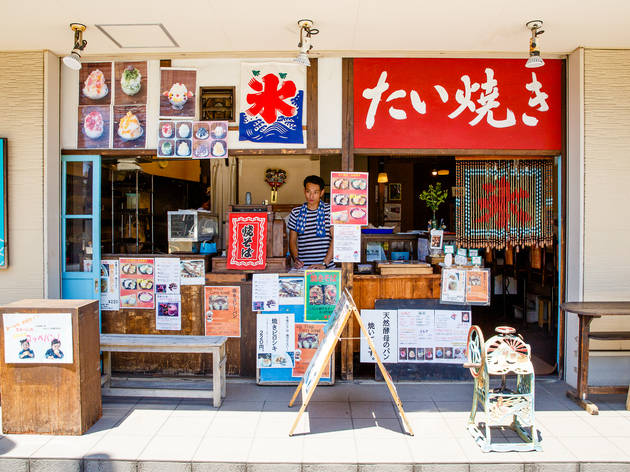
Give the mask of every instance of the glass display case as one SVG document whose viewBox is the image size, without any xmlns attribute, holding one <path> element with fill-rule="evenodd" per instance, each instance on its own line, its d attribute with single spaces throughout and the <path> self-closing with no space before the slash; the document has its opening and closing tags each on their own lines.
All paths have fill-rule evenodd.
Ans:
<svg viewBox="0 0 630 472">
<path fill-rule="evenodd" d="M 377 261 L 406 260 L 413 260 L 417 259 L 418 240 L 418 234 L 361 234 L 361 263 L 367 263 Z"/>
</svg>

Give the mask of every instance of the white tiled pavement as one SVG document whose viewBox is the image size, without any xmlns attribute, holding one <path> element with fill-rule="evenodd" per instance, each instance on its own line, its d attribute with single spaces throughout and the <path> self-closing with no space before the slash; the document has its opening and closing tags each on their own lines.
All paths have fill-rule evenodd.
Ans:
<svg viewBox="0 0 630 472">
<path fill-rule="evenodd" d="M 472 397 L 472 382 L 400 383 L 397 388 L 415 434 L 412 438 L 404 433 L 385 384 L 370 382 L 342 383 L 317 389 L 295 437 L 288 437 L 288 431 L 297 414 L 297 408 L 287 408 L 294 387 L 256 386 L 253 382 L 229 381 L 227 398 L 218 410 L 207 402 L 178 399 L 126 399 L 104 398 L 103 416 L 84 436 L 5 435 L 0 437 L 0 471 L 48 472 L 65 471 L 148 471 L 305 472 L 433 472 L 495 471 L 504 472 L 583 471 L 587 472 L 630 471 L 630 411 L 625 411 L 625 396 L 613 395 L 593 397 L 600 408 L 600 415 L 592 417 L 565 397 L 567 385 L 562 382 L 542 379 L 537 382 L 536 417 L 544 451 L 523 453 L 482 453 L 465 428 Z M 510 432 L 497 430 L 496 435 L 511 438 Z"/>
</svg>

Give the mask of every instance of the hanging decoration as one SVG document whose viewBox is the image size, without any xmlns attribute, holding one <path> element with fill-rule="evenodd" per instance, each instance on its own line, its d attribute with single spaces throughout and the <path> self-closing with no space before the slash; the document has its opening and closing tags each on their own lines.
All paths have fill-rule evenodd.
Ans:
<svg viewBox="0 0 630 472">
<path fill-rule="evenodd" d="M 456 200 L 457 244 L 463 247 L 475 247 L 503 248 L 508 246 L 523 247 L 529 246 L 544 247 L 553 243 L 553 163 L 551 159 L 511 160 L 458 160 L 456 165 L 457 175 L 457 186 L 463 190 Z"/>
<path fill-rule="evenodd" d="M 306 84 L 306 74 L 303 66 L 293 63 L 241 63 L 241 85 L 239 123 L 239 141 L 249 141 L 261 143 L 304 144 L 302 127 Z"/>
<path fill-rule="evenodd" d="M 282 169 L 267 169 L 265 172 L 265 180 L 271 188 L 271 193 L 270 202 L 273 204 L 277 203 L 278 197 L 278 188 L 282 186 L 286 182 L 287 176 L 287 172 Z"/>
</svg>

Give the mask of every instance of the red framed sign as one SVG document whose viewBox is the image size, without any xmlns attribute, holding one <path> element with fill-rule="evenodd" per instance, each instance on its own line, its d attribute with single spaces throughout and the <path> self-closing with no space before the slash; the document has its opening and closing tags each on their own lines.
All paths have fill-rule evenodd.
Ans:
<svg viewBox="0 0 630 472">
<path fill-rule="evenodd" d="M 229 218 L 229 237 L 228 242 L 227 265 L 227 269 L 254 270 L 264 269 L 266 265 L 267 235 L 267 213 L 230 213 Z"/>
<path fill-rule="evenodd" d="M 546 60 L 543 67 L 532 69 L 525 68 L 525 59 L 424 59 L 367 58 L 354 60 L 354 148 L 483 149 L 561 150 L 562 146 L 562 60 Z"/>
</svg>

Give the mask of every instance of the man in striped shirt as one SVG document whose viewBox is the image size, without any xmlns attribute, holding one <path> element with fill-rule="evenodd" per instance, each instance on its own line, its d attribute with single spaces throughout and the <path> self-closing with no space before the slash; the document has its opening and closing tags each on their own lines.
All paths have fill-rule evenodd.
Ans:
<svg viewBox="0 0 630 472">
<path fill-rule="evenodd" d="M 325 183 L 321 177 L 314 175 L 304 178 L 304 190 L 306 202 L 302 205 L 293 209 L 290 214 L 288 224 L 290 231 L 289 243 L 290 253 L 293 259 L 293 264 L 296 269 L 308 268 L 313 269 L 322 269 L 334 267 L 333 256 L 333 229 L 330 224 L 330 205 L 320 200 L 323 196 Z"/>
</svg>

